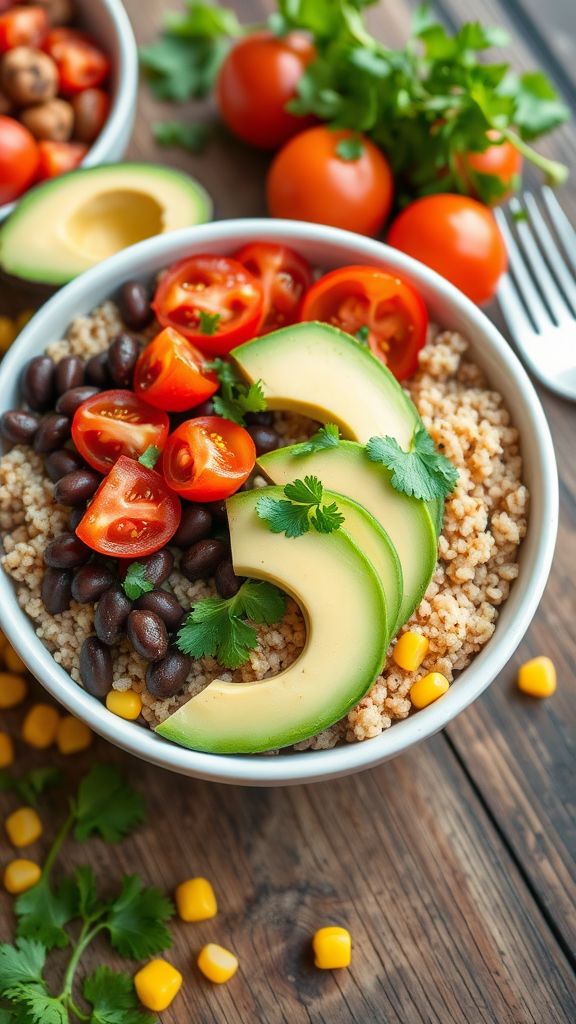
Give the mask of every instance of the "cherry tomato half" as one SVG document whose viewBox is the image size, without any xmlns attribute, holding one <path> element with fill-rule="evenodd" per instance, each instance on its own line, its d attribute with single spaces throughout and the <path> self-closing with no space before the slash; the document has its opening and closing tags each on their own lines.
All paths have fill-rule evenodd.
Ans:
<svg viewBox="0 0 576 1024">
<path fill-rule="evenodd" d="M 264 242 L 254 242 L 244 246 L 234 254 L 234 258 L 244 266 L 261 282 L 264 292 L 264 321 L 258 333 L 262 334 L 296 322 L 304 294 L 310 286 L 313 278 L 312 269 L 306 260 L 289 247 L 277 244 Z"/>
<path fill-rule="evenodd" d="M 251 437 L 243 427 L 221 417 L 209 416 L 192 419 L 180 425 L 169 437 L 163 454 L 162 465 L 164 476 L 168 485 L 181 496 L 192 501 L 217 501 L 228 497 L 239 489 L 254 468 L 256 456 L 255 446 Z"/>
<path fill-rule="evenodd" d="M 26 128 L 13 118 L 0 115 L 0 205 L 14 200 L 20 196 L 33 181 L 37 171 L 39 158 L 37 142 Z"/>
<path fill-rule="evenodd" d="M 49 32 L 43 47 L 56 63 L 59 73 L 60 91 L 67 95 L 73 95 L 89 88 L 94 88 L 102 84 L 109 74 L 110 68 L 110 61 L 106 53 L 97 46 L 88 34 L 68 28 L 63 27 L 53 29 Z"/>
<path fill-rule="evenodd" d="M 41 45 L 48 31 L 49 26 L 47 12 L 41 6 L 17 6 L 0 15 L 0 53 L 22 46 L 37 48 Z"/>
<path fill-rule="evenodd" d="M 143 466 L 129 457 L 121 456 L 101 484 L 76 530 L 77 536 L 90 547 L 101 554 L 123 558 L 141 557 L 157 551 L 168 543 L 178 528 L 181 516 L 181 507 L 179 499 L 166 485 L 160 474 Z"/>
<path fill-rule="evenodd" d="M 238 261 L 218 255 L 199 255 L 181 260 L 169 267 L 160 280 L 152 305 L 158 319 L 163 326 L 175 328 L 203 352 L 212 355 L 226 355 L 232 348 L 257 334 L 264 316 L 264 292 L 261 284 Z"/>
<path fill-rule="evenodd" d="M 421 297 L 410 285 L 381 268 L 364 266 L 346 266 L 333 271 L 318 280 L 307 293 L 302 307 L 301 320 L 317 320 L 331 324 L 360 339 L 367 329 L 367 340 L 372 351 L 391 371 L 397 379 L 402 380 L 414 373 L 418 365 L 418 353 L 425 343 L 428 320 L 426 307 Z"/>
<path fill-rule="evenodd" d="M 75 413 L 72 424 L 72 437 L 78 451 L 89 464 L 101 472 L 107 472 L 122 455 L 137 460 L 151 444 L 162 450 L 168 437 L 169 421 L 167 414 L 147 404 L 129 390 L 111 390 L 94 395 L 83 403 Z"/>
<path fill-rule="evenodd" d="M 219 382 L 217 375 L 205 368 L 205 360 L 201 353 L 177 331 L 168 327 L 159 333 L 142 352 L 136 364 L 134 376 L 134 391 L 150 404 L 160 409 L 176 412 L 188 410 L 210 398 L 218 390 Z"/>
<path fill-rule="evenodd" d="M 38 180 L 50 179 L 73 170 L 80 165 L 88 152 L 88 147 L 84 144 L 73 142 L 60 142 L 44 140 L 38 143 L 38 149 L 39 159 L 37 176 Z"/>
</svg>

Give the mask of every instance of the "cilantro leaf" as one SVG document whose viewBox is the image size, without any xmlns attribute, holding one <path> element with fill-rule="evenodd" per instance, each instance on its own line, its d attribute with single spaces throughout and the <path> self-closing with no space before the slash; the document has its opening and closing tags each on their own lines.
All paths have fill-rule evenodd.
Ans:
<svg viewBox="0 0 576 1024">
<path fill-rule="evenodd" d="M 266 522 L 273 533 L 283 533 L 290 538 L 299 537 L 309 532 L 310 527 L 309 506 L 301 504 L 296 504 L 288 500 L 276 499 L 264 495 L 257 500 L 256 509 L 258 517 Z"/>
<path fill-rule="evenodd" d="M 153 93 L 158 99 L 176 102 L 182 102 L 191 98 L 202 98 L 210 92 L 221 63 L 229 49 L 229 43 L 225 39 L 210 37 L 199 37 L 191 39 L 181 35 L 164 33 L 159 40 L 140 49 L 140 61 Z"/>
<path fill-rule="evenodd" d="M 75 825 L 74 834 L 76 839 L 83 840 L 96 832 L 107 842 L 118 842 L 143 821 L 145 813 L 144 799 L 126 781 L 117 769 L 112 764 L 96 764 L 82 780 L 79 787 L 75 811 Z"/>
<path fill-rule="evenodd" d="M 47 789 L 60 783 L 62 779 L 62 774 L 58 769 L 47 767 L 32 770 L 19 778 L 14 777 L 8 770 L 0 770 L 0 791 L 9 791 L 16 792 L 25 804 L 37 807 L 39 796 Z"/>
<path fill-rule="evenodd" d="M 165 26 L 168 33 L 194 38 L 212 38 L 221 36 L 238 37 L 242 35 L 242 28 L 233 10 L 216 5 L 187 0 L 185 13 L 175 12 L 167 12 L 165 19 Z"/>
<path fill-rule="evenodd" d="M 202 122 L 188 123 L 174 120 L 153 122 L 152 131 L 155 140 L 161 147 L 177 147 L 196 154 L 202 153 L 206 147 L 210 132 L 210 126 Z"/>
<path fill-rule="evenodd" d="M 218 376 L 220 383 L 220 392 L 212 397 L 215 413 L 240 425 L 245 425 L 245 414 L 250 413 L 257 413 L 266 409 L 267 405 L 261 380 L 248 384 L 242 381 L 235 368 L 230 362 L 217 358 L 207 364 L 207 368 L 213 370 Z"/>
<path fill-rule="evenodd" d="M 321 502 L 323 494 L 323 488 L 319 478 L 309 475 L 302 480 L 299 479 L 287 484 L 284 488 L 284 493 L 289 500 L 310 506 L 316 506 Z"/>
<path fill-rule="evenodd" d="M 439 498 L 444 499 L 453 491 L 459 476 L 458 471 L 448 459 L 436 450 L 433 440 L 424 427 L 416 427 L 408 453 L 401 448 L 396 439 L 388 436 L 371 438 L 366 446 L 367 454 L 371 461 L 384 464 L 391 472 L 391 484 L 400 492 L 427 501 Z"/>
<path fill-rule="evenodd" d="M 286 499 L 277 499 L 264 493 L 256 501 L 256 512 L 259 518 L 265 521 L 272 532 L 283 533 L 291 539 L 308 533 L 311 525 L 319 533 L 329 533 L 339 528 L 345 520 L 334 501 L 329 505 L 322 505 L 324 491 L 320 480 L 313 476 L 307 476 L 302 480 L 296 480 L 285 485 L 283 492 Z"/>
<path fill-rule="evenodd" d="M 130 975 L 114 971 L 103 965 L 84 980 L 83 995 L 92 1008 L 90 1024 L 153 1024 L 155 1018 L 143 1010 L 135 994 L 133 981 Z"/>
<path fill-rule="evenodd" d="M 64 878 L 57 886 L 52 886 L 47 875 L 43 875 L 38 883 L 17 897 L 14 906 L 15 913 L 18 919 L 17 926 L 18 937 L 40 941 L 46 949 L 61 948 L 67 946 L 70 940 L 64 926 L 75 917 L 77 904 L 75 884 L 71 878 Z"/>
<path fill-rule="evenodd" d="M 63 1001 L 48 994 L 44 986 L 29 983 L 25 985 L 19 985 L 7 992 L 5 997 L 17 1004 L 16 1017 L 18 1024 L 69 1024 L 69 1016 Z M 21 1007 L 24 1011 L 23 1016 L 18 1012 Z"/>
<path fill-rule="evenodd" d="M 93 871 L 89 866 L 81 865 L 76 868 L 74 875 L 74 879 L 76 887 L 77 899 L 77 910 L 79 915 L 83 921 L 90 921 L 96 918 L 101 911 L 101 904 L 98 896 L 96 879 Z"/>
<path fill-rule="evenodd" d="M 272 624 L 278 622 L 284 615 L 286 603 L 286 598 L 284 593 L 271 583 L 259 580 L 247 579 L 242 585 L 236 596 L 231 599 L 234 603 L 234 612 L 238 615 L 242 614 L 252 621 L 258 624 Z"/>
<path fill-rule="evenodd" d="M 338 447 L 340 440 L 340 431 L 336 424 L 329 423 L 322 427 L 306 442 L 301 443 L 295 446 L 294 455 L 298 457 L 324 450 Z"/>
<path fill-rule="evenodd" d="M 132 600 L 136 600 L 145 593 L 152 591 L 154 588 L 153 584 L 149 581 L 146 574 L 147 568 L 145 564 L 138 562 L 133 562 L 128 567 L 122 586 L 127 597 Z"/>
<path fill-rule="evenodd" d="M 17 938 L 14 945 L 4 944 L 0 945 L 0 996 L 4 995 L 9 990 L 17 985 L 33 983 L 44 984 L 42 974 L 46 958 L 46 947 L 40 942 L 23 937 Z"/>
<path fill-rule="evenodd" d="M 347 162 L 352 162 L 358 160 L 362 155 L 365 148 L 360 138 L 353 137 L 341 139 L 336 146 L 336 154 L 343 160 Z"/>
<path fill-rule="evenodd" d="M 328 534 L 340 528 L 345 520 L 336 503 L 334 502 L 329 505 L 318 506 L 311 517 L 311 521 L 317 532 Z"/>
<path fill-rule="evenodd" d="M 200 333 L 209 336 L 213 336 L 216 332 L 222 315 L 218 313 L 210 313 L 204 310 L 199 310 L 199 327 Z"/>
<path fill-rule="evenodd" d="M 155 466 L 161 454 L 161 450 L 155 445 L 149 445 L 145 450 L 138 460 L 139 463 L 149 469 L 154 469 Z"/>
<path fill-rule="evenodd" d="M 154 955 L 169 947 L 172 942 L 171 936 L 166 924 L 174 914 L 173 903 L 155 887 L 143 888 L 141 879 L 136 875 L 124 876 L 121 892 L 111 905 L 102 923 L 108 931 L 112 945 L 122 956 L 138 960 L 142 960 Z"/>
</svg>

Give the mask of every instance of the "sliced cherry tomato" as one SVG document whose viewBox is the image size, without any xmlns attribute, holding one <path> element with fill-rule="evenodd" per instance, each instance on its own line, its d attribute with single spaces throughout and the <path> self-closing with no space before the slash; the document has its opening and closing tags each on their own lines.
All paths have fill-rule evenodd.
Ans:
<svg viewBox="0 0 576 1024">
<path fill-rule="evenodd" d="M 255 446 L 251 437 L 243 427 L 221 417 L 207 416 L 189 420 L 179 426 L 169 437 L 162 458 L 163 473 L 167 484 L 182 497 L 192 501 L 217 501 L 228 497 L 240 488 L 254 468 L 256 456 Z"/>
<path fill-rule="evenodd" d="M 0 53 L 22 46 L 37 48 L 41 46 L 48 31 L 49 26 L 47 12 L 41 6 L 17 6 L 0 15 Z"/>
<path fill-rule="evenodd" d="M 210 398 L 219 388 L 219 379 L 213 372 L 205 369 L 205 359 L 199 351 L 176 330 L 167 327 L 156 336 L 140 355 L 135 368 L 134 381 L 134 391 L 154 407 L 173 412 L 188 410 Z"/>
<path fill-rule="evenodd" d="M 169 430 L 169 420 L 167 414 L 147 404 L 129 390 L 112 390 L 97 394 L 86 400 L 75 413 L 72 424 L 72 436 L 77 449 L 89 464 L 101 472 L 107 472 L 122 455 L 137 460 L 151 444 L 162 451 L 165 445 Z"/>
<path fill-rule="evenodd" d="M 27 128 L 11 117 L 0 116 L 0 205 L 14 200 L 20 196 L 33 181 L 37 172 L 39 157 L 38 144 Z"/>
<path fill-rule="evenodd" d="M 306 260 L 289 247 L 277 244 L 264 242 L 254 242 L 244 246 L 234 254 L 234 258 L 244 266 L 261 282 L 264 292 L 264 319 L 259 331 L 262 334 L 296 322 L 304 294 L 311 284 L 313 278 L 312 269 Z"/>
<path fill-rule="evenodd" d="M 37 179 L 42 180 L 50 179 L 73 170 L 78 167 L 88 152 L 88 147 L 84 144 L 72 142 L 59 142 L 43 140 L 38 143 L 39 162 L 38 166 Z"/>
<path fill-rule="evenodd" d="M 44 43 L 44 49 L 54 60 L 58 68 L 61 92 L 67 95 L 73 95 L 89 88 L 95 88 L 104 82 L 110 71 L 110 61 L 106 53 L 97 46 L 88 34 L 61 26 L 50 31 Z"/>
<path fill-rule="evenodd" d="M 305 297 L 301 313 L 301 320 L 319 320 L 333 325 L 362 340 L 364 334 L 372 351 L 391 371 L 397 379 L 402 380 L 414 373 L 418 364 L 418 353 L 425 343 L 428 320 L 426 307 L 420 295 L 408 284 L 382 268 L 365 266 L 347 266 L 328 273 L 314 284 Z"/>
<path fill-rule="evenodd" d="M 125 456 L 121 456 L 101 484 L 76 530 L 77 536 L 90 547 L 101 554 L 123 558 L 141 557 L 157 551 L 168 543 L 178 528 L 181 515 L 181 505 L 179 499 L 166 485 L 160 474 Z"/>
<path fill-rule="evenodd" d="M 181 260 L 169 267 L 160 280 L 152 305 L 158 319 L 163 326 L 173 327 L 196 345 L 203 352 L 213 355 L 225 355 L 234 347 L 257 334 L 264 316 L 264 292 L 261 284 L 238 261 L 218 255 L 200 255 Z"/>
</svg>

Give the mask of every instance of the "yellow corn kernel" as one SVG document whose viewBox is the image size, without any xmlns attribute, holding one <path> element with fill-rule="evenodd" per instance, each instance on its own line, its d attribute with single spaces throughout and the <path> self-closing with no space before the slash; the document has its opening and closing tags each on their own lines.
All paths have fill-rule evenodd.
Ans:
<svg viewBox="0 0 576 1024">
<path fill-rule="evenodd" d="M 538 656 L 526 662 L 520 667 L 517 680 L 519 689 L 524 693 L 533 697 L 542 698 L 550 696 L 555 692 L 557 685 L 557 679 L 555 667 L 550 658 L 545 656 Z"/>
<path fill-rule="evenodd" d="M 134 977 L 134 984 L 137 995 L 141 1003 L 147 1008 L 154 1012 L 161 1012 L 169 1006 L 177 994 L 182 984 L 183 979 L 181 974 L 178 970 L 165 960 L 159 958 L 151 961 L 138 971 Z"/>
<path fill-rule="evenodd" d="M 55 742 L 60 722 L 60 716 L 56 708 L 50 705 L 40 703 L 32 706 L 26 715 L 22 727 L 22 737 L 27 744 L 39 750 L 47 749 Z"/>
<path fill-rule="evenodd" d="M 0 768 L 5 768 L 11 765 L 14 760 L 14 747 L 12 739 L 10 735 L 4 732 L 0 732 Z"/>
<path fill-rule="evenodd" d="M 32 318 L 35 314 L 35 310 L 29 308 L 20 312 L 16 317 L 14 322 L 16 330 L 18 333 L 23 330 L 23 329 Z"/>
<path fill-rule="evenodd" d="M 26 859 L 14 859 L 6 865 L 4 872 L 3 880 L 4 888 L 11 894 L 16 895 L 25 892 L 36 884 L 39 880 L 41 876 L 41 868 L 36 862 Z"/>
<path fill-rule="evenodd" d="M 186 922 L 197 922 L 213 918 L 218 912 L 217 902 L 213 887 L 207 879 L 200 877 L 195 877 L 182 882 L 176 889 L 175 896 L 178 913 L 181 919 Z"/>
<path fill-rule="evenodd" d="M 4 353 L 11 345 L 18 333 L 16 325 L 12 319 L 7 316 L 3 315 L 0 318 L 0 353 Z"/>
<path fill-rule="evenodd" d="M 348 967 L 351 962 L 351 951 L 352 943 L 351 936 L 347 929 L 339 926 L 328 926 L 320 929 L 314 934 L 312 943 L 315 960 L 315 966 L 321 969 L 335 969 Z"/>
<path fill-rule="evenodd" d="M 0 709 L 11 709 L 22 703 L 26 697 L 28 692 L 28 686 L 24 677 L 13 673 L 0 672 Z"/>
<path fill-rule="evenodd" d="M 27 806 L 24 806 L 11 813 L 5 820 L 5 828 L 10 842 L 16 847 L 23 847 L 34 843 L 41 835 L 43 830 L 41 821 L 35 809 Z"/>
<path fill-rule="evenodd" d="M 200 970 L 212 983 L 221 984 L 227 982 L 237 971 L 239 964 L 237 957 L 233 953 L 214 943 L 209 943 L 203 947 L 199 954 L 197 963 Z"/>
<path fill-rule="evenodd" d="M 88 749 L 91 745 L 93 740 L 93 733 L 85 723 L 70 715 L 65 715 L 60 720 L 56 737 L 56 743 L 61 754 L 68 755 L 72 755 Z"/>
<path fill-rule="evenodd" d="M 26 670 L 26 665 L 18 654 L 7 641 L 6 643 L 3 654 L 4 661 L 7 669 L 11 672 L 23 674 Z"/>
<path fill-rule="evenodd" d="M 422 709 L 436 700 L 447 692 L 449 688 L 449 683 L 445 676 L 438 672 L 431 672 L 420 679 L 413 684 L 410 690 L 410 698 L 413 706 L 418 709 Z"/>
<path fill-rule="evenodd" d="M 393 650 L 392 655 L 393 659 L 398 666 L 406 671 L 412 672 L 417 670 L 420 666 L 425 657 L 429 647 L 429 639 L 418 633 L 409 630 L 400 636 Z"/>
<path fill-rule="evenodd" d="M 142 709 L 142 703 L 140 694 L 130 689 L 125 691 L 110 690 L 106 697 L 106 706 L 108 710 L 122 718 L 129 720 L 134 720 L 138 718 Z"/>
</svg>

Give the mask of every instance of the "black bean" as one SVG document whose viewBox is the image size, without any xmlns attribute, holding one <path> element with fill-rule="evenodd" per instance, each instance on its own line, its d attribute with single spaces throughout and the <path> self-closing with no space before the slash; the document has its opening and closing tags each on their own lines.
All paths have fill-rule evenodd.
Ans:
<svg viewBox="0 0 576 1024">
<path fill-rule="evenodd" d="M 113 340 L 108 350 L 108 368 L 114 384 L 120 388 L 131 388 L 132 386 L 134 368 L 140 352 L 139 344 L 135 338 L 126 332 L 120 332 Z"/>
<path fill-rule="evenodd" d="M 228 559 L 224 559 L 218 566 L 215 572 L 215 582 L 219 595 L 224 598 L 229 598 L 235 596 L 243 582 L 243 578 L 237 576 L 234 572 L 232 562 Z"/>
<path fill-rule="evenodd" d="M 54 397 L 55 364 L 50 357 L 44 355 L 35 357 L 26 365 L 22 376 L 21 387 L 23 397 L 31 408 L 38 411 L 43 411 L 52 405 Z"/>
<path fill-rule="evenodd" d="M 221 540 L 213 539 L 206 539 L 197 542 L 184 552 L 180 567 L 183 574 L 192 581 L 213 576 L 218 565 L 227 554 L 227 547 Z"/>
<path fill-rule="evenodd" d="M 70 449 L 60 449 L 50 453 L 45 460 L 45 467 L 47 474 L 52 482 L 56 483 L 62 477 L 72 472 L 85 466 L 85 462 L 78 452 Z"/>
<path fill-rule="evenodd" d="M 70 531 L 75 532 L 84 515 L 86 511 L 86 506 L 80 506 L 72 510 L 69 517 L 68 522 Z"/>
<path fill-rule="evenodd" d="M 132 603 L 119 585 L 114 585 L 103 593 L 98 602 L 96 608 L 94 622 L 94 628 L 99 640 L 111 646 L 119 641 L 125 629 L 126 621 L 132 610 Z"/>
<path fill-rule="evenodd" d="M 146 675 L 146 686 L 151 695 L 160 698 L 165 698 L 173 696 L 181 690 L 185 683 L 192 666 L 192 659 L 182 653 L 174 646 L 170 646 L 164 658 L 149 666 Z"/>
<path fill-rule="evenodd" d="M 269 411 L 261 411 L 263 412 L 247 413 L 245 416 L 246 423 L 250 425 L 254 425 L 270 427 L 274 424 L 274 413 Z"/>
<path fill-rule="evenodd" d="M 61 394 L 56 404 L 56 411 L 72 418 L 79 407 L 79 406 L 92 396 L 99 393 L 99 389 L 95 387 L 87 385 L 73 387 Z"/>
<path fill-rule="evenodd" d="M 0 420 L 0 432 L 5 439 L 14 444 L 31 444 L 38 428 L 40 421 L 40 416 L 36 413 L 23 410 L 11 410 L 4 413 Z"/>
<path fill-rule="evenodd" d="M 47 453 L 55 450 L 61 448 L 70 437 L 70 429 L 71 423 L 69 417 L 58 413 L 50 413 L 42 419 L 34 437 L 33 448 L 38 453 Z"/>
<path fill-rule="evenodd" d="M 214 415 L 214 406 L 212 401 L 209 399 L 196 406 L 187 414 L 187 418 L 193 417 L 210 416 Z"/>
<path fill-rule="evenodd" d="M 72 506 L 82 505 L 96 492 L 102 478 L 96 471 L 89 469 L 77 469 L 61 477 L 56 483 L 54 493 L 55 501 L 61 504 Z"/>
<path fill-rule="evenodd" d="M 108 351 L 104 350 L 88 360 L 85 367 L 85 376 L 86 382 L 99 388 L 105 388 L 110 386 L 111 380 L 108 365 Z"/>
<path fill-rule="evenodd" d="M 113 677 L 113 665 L 111 652 L 108 647 L 95 636 L 90 636 L 85 639 L 80 652 L 80 677 L 86 691 L 95 697 L 104 698 L 112 687 Z"/>
<path fill-rule="evenodd" d="M 42 583 L 41 592 L 41 597 L 47 611 L 52 615 L 60 613 L 68 609 L 70 605 L 71 597 L 72 572 L 65 570 L 48 567 L 45 572 Z"/>
<path fill-rule="evenodd" d="M 144 593 L 135 603 L 137 609 L 153 612 L 161 618 L 170 632 L 175 631 L 181 624 L 186 614 L 185 610 L 175 596 L 163 590 L 159 589 Z"/>
<path fill-rule="evenodd" d="M 140 565 L 144 565 L 146 570 L 146 579 L 155 586 L 160 586 L 169 576 L 172 571 L 174 563 L 174 557 L 168 549 L 162 549 L 149 555 L 141 557 L 134 560 Z M 124 564 L 121 567 L 121 574 L 123 578 L 131 563 L 124 560 Z"/>
<path fill-rule="evenodd" d="M 207 538 L 211 533 L 213 521 L 210 513 L 204 508 L 192 504 L 188 505 L 184 505 L 180 524 L 176 533 L 172 539 L 171 543 L 178 547 L 185 548 L 199 540 Z"/>
<path fill-rule="evenodd" d="M 47 566 L 59 569 L 74 569 L 86 564 L 92 555 L 91 549 L 72 533 L 63 533 L 48 544 L 44 552 L 44 561 Z"/>
<path fill-rule="evenodd" d="M 83 385 L 84 381 L 84 362 L 78 355 L 70 355 L 65 357 L 56 365 L 55 376 L 55 381 L 56 393 L 60 396 L 71 389 L 74 389 Z"/>
<path fill-rule="evenodd" d="M 166 626 L 163 620 L 154 612 L 143 610 L 135 610 L 130 613 L 127 622 L 127 633 L 129 641 L 136 653 L 150 661 L 155 662 L 165 657 L 168 647 L 168 636 Z"/>
<path fill-rule="evenodd" d="M 79 603 L 94 603 L 114 584 L 116 578 L 112 570 L 105 566 L 97 563 L 84 565 L 75 573 L 72 583 L 72 597 Z"/>
<path fill-rule="evenodd" d="M 268 427 L 256 425 L 248 427 L 248 432 L 251 436 L 255 445 L 257 455 L 261 455 L 278 448 L 280 444 L 280 437 L 276 431 Z"/>
<path fill-rule="evenodd" d="M 137 281 L 128 281 L 122 286 L 119 296 L 119 305 L 122 318 L 126 325 L 135 330 L 141 330 L 151 322 L 153 315 L 147 289 L 143 284 Z"/>
<path fill-rule="evenodd" d="M 227 513 L 226 504 L 224 500 L 223 500 L 206 503 L 205 508 L 218 522 L 227 523 L 228 516 Z"/>
</svg>

